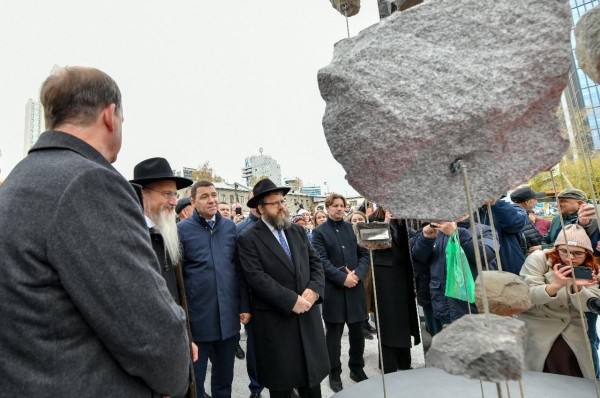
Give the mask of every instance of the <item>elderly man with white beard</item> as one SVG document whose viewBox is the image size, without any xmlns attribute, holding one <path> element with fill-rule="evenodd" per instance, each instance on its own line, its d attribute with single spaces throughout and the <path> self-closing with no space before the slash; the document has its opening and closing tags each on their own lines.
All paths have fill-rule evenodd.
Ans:
<svg viewBox="0 0 600 398">
<path fill-rule="evenodd" d="M 174 300 L 188 313 L 185 291 L 180 264 L 181 256 L 177 229 L 175 208 L 177 204 L 178 190 L 189 186 L 194 182 L 188 179 L 175 176 L 167 160 L 163 158 L 157 157 L 145 160 L 136 165 L 134 169 L 134 178 L 131 183 L 140 185 L 142 189 L 142 198 L 144 215 L 151 237 L 152 245 L 160 264 L 160 271 Z M 196 397 L 193 369 L 190 367 L 190 387 L 186 397 Z M 197 346 L 191 341 L 191 356 L 193 361 L 197 360 L 198 352 Z M 192 340 L 188 323 L 188 334 Z"/>
</svg>

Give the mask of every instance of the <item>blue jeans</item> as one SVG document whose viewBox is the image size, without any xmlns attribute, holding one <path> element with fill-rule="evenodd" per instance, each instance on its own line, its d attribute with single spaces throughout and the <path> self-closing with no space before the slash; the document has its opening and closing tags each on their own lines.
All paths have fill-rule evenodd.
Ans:
<svg viewBox="0 0 600 398">
<path fill-rule="evenodd" d="M 235 353 L 235 349 L 239 341 L 239 333 L 225 340 L 220 340 L 208 342 L 196 342 L 199 352 L 199 358 L 194 364 L 194 370 L 196 381 L 197 398 L 202 398 L 204 395 L 204 383 L 206 378 L 207 364 L 209 355 L 210 355 L 212 364 L 211 373 L 211 396 L 214 398 L 231 398 Z"/>
</svg>

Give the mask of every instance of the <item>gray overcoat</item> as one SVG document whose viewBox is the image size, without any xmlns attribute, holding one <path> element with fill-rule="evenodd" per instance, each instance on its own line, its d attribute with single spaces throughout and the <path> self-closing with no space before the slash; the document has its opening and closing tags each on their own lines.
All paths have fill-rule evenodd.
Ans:
<svg viewBox="0 0 600 398">
<path fill-rule="evenodd" d="M 186 333 L 184 312 L 173 300 L 158 269 L 158 262 L 152 249 L 147 228 L 133 188 L 93 147 L 73 136 L 62 132 L 50 131 L 43 134 L 25 159 L 18 164 L 0 188 L 0 365 L 0 397 L 150 397 L 156 394 L 181 395 L 186 391 L 189 373 L 189 341 Z"/>
</svg>

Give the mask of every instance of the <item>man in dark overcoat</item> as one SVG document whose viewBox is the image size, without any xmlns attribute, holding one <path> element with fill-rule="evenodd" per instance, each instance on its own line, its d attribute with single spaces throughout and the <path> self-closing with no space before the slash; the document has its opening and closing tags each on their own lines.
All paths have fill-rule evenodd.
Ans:
<svg viewBox="0 0 600 398">
<path fill-rule="evenodd" d="M 66 67 L 55 72 L 43 83 L 40 95 L 49 131 L 42 134 L 25 159 L 17 165 L 0 188 L 0 318 L 4 323 L 0 330 L 0 396 L 7 397 L 112 397 L 133 398 L 183 395 L 187 389 L 190 361 L 184 311 L 172 299 L 160 271 L 134 188 L 112 166 L 121 147 L 123 115 L 120 91 L 113 79 L 95 68 Z"/>
<path fill-rule="evenodd" d="M 368 271 L 369 265 L 369 255 L 367 250 L 358 246 L 351 224 L 344 220 L 346 200 L 342 195 L 334 193 L 328 196 L 325 203 L 328 219 L 314 230 L 312 244 L 319 254 L 324 266 L 326 281 L 323 308 L 323 318 L 325 322 L 327 346 L 331 367 L 331 372 L 329 376 L 329 384 L 333 391 L 338 392 L 343 388 L 341 380 L 341 341 L 344 325 L 348 324 L 349 334 L 349 359 L 350 379 L 359 382 L 368 378 L 363 370 L 364 366 L 363 354 L 365 342 L 362 326 L 367 317 L 366 299 L 363 281 Z"/>
<path fill-rule="evenodd" d="M 193 181 L 186 178 L 175 176 L 171 167 L 166 159 L 158 157 L 143 160 L 134 167 L 134 179 L 129 182 L 141 186 L 141 199 L 145 218 L 149 231 L 153 248 L 157 256 L 160 267 L 159 271 L 167 283 L 167 287 L 172 297 L 184 310 L 187 317 L 188 309 L 180 261 L 181 256 L 177 231 L 175 207 L 177 206 L 178 190 L 191 186 Z M 196 391 L 193 370 L 190 366 L 190 387 L 185 398 L 196 398 Z M 190 354 L 192 362 L 197 360 L 198 349 L 192 338 L 188 322 L 188 334 L 190 338 Z"/>
<path fill-rule="evenodd" d="M 290 187 L 277 187 L 269 178 L 258 182 L 253 189 L 253 198 L 248 201 L 248 206 L 256 208 L 261 217 L 253 227 L 238 237 L 238 246 L 241 265 L 252 293 L 252 321 L 254 325 L 256 358 L 259 382 L 268 389 L 271 398 L 290 398 L 293 387 L 297 387 L 301 398 L 321 398 L 320 384 L 330 369 L 319 310 L 314 305 L 323 296 L 324 284 L 323 268 L 318 256 L 310 244 L 302 227 L 291 224 L 285 205 L 284 195 L 289 191 Z"/>
</svg>

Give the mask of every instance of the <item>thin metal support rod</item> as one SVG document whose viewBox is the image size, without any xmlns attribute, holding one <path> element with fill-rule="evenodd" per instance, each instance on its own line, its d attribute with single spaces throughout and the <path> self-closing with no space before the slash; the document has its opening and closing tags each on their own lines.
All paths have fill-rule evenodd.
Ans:
<svg viewBox="0 0 600 398">
<path fill-rule="evenodd" d="M 479 216 L 479 211 L 475 212 L 475 213 L 477 216 L 477 223 L 479 226 L 479 231 L 481 236 L 483 237 L 483 226 L 481 223 L 480 214 Z M 488 272 L 489 270 L 489 260 L 487 256 L 487 251 L 483 249 L 483 253 L 485 268 Z M 491 226 L 490 226 L 492 230 L 493 233 L 493 227 Z"/>
<path fill-rule="evenodd" d="M 372 250 L 369 250 L 370 260 L 370 264 L 372 272 L 372 277 L 373 287 L 375 306 L 375 313 L 377 321 L 377 332 L 379 353 L 380 353 L 379 357 L 382 374 L 382 378 L 383 394 L 384 398 L 387 398 L 387 393 L 385 379 L 385 371 L 384 366 L 382 346 L 381 337 L 381 325 L 379 315 L 376 284 L 375 271 L 373 260 L 373 254 Z"/>
<path fill-rule="evenodd" d="M 383 397 L 387 398 L 387 393 L 385 379 L 385 371 L 384 366 L 382 346 L 381 333 L 381 326 L 379 314 L 377 289 L 376 284 L 376 278 L 374 265 L 373 258 L 373 251 L 369 249 L 370 266 L 372 277 L 373 288 L 375 309 L 375 314 L 377 322 L 377 333 L 379 353 L 379 357 L 380 365 L 382 373 L 382 377 Z M 368 202 L 365 198 L 365 213 L 368 209 Z M 368 225 L 369 221 L 367 216 L 366 222 Z"/>
<path fill-rule="evenodd" d="M 521 398 L 525 398 L 524 386 L 523 385 L 522 379 L 519 379 L 518 381 L 519 385 L 520 393 Z"/>
<path fill-rule="evenodd" d="M 500 271 L 504 270 L 502 268 L 501 259 L 499 253 L 499 246 L 497 232 L 494 221 L 493 214 L 491 207 L 491 206 L 488 202 L 487 207 L 488 216 L 490 221 L 490 225 L 492 232 L 493 241 L 494 247 L 495 257 L 497 261 L 498 266 L 498 270 Z"/>
<path fill-rule="evenodd" d="M 485 318 L 484 319 L 484 325 L 489 327 L 489 304 L 486 290 L 479 245 L 479 241 L 473 215 L 474 214 L 473 203 L 472 203 L 470 187 L 467 172 L 467 167 L 462 160 L 458 159 L 453 166 L 453 169 L 461 171 L 465 190 L 469 214 L 469 218 L 471 227 L 473 244 L 475 253 L 476 265 L 482 288 L 481 290 L 482 294 L 482 302 L 484 309 Z"/>
<path fill-rule="evenodd" d="M 505 382 L 507 393 L 508 398 L 511 398 L 510 390 L 508 380 L 505 381 Z"/>
<path fill-rule="evenodd" d="M 343 4 L 345 5 L 342 5 L 342 9 L 344 12 L 346 23 L 347 33 L 347 37 L 350 38 L 349 24 L 348 15 L 348 8 L 349 8 L 347 4 Z"/>
<path fill-rule="evenodd" d="M 498 398 L 503 398 L 502 387 L 501 389 L 501 384 L 497 382 L 496 385 Z"/>
</svg>

